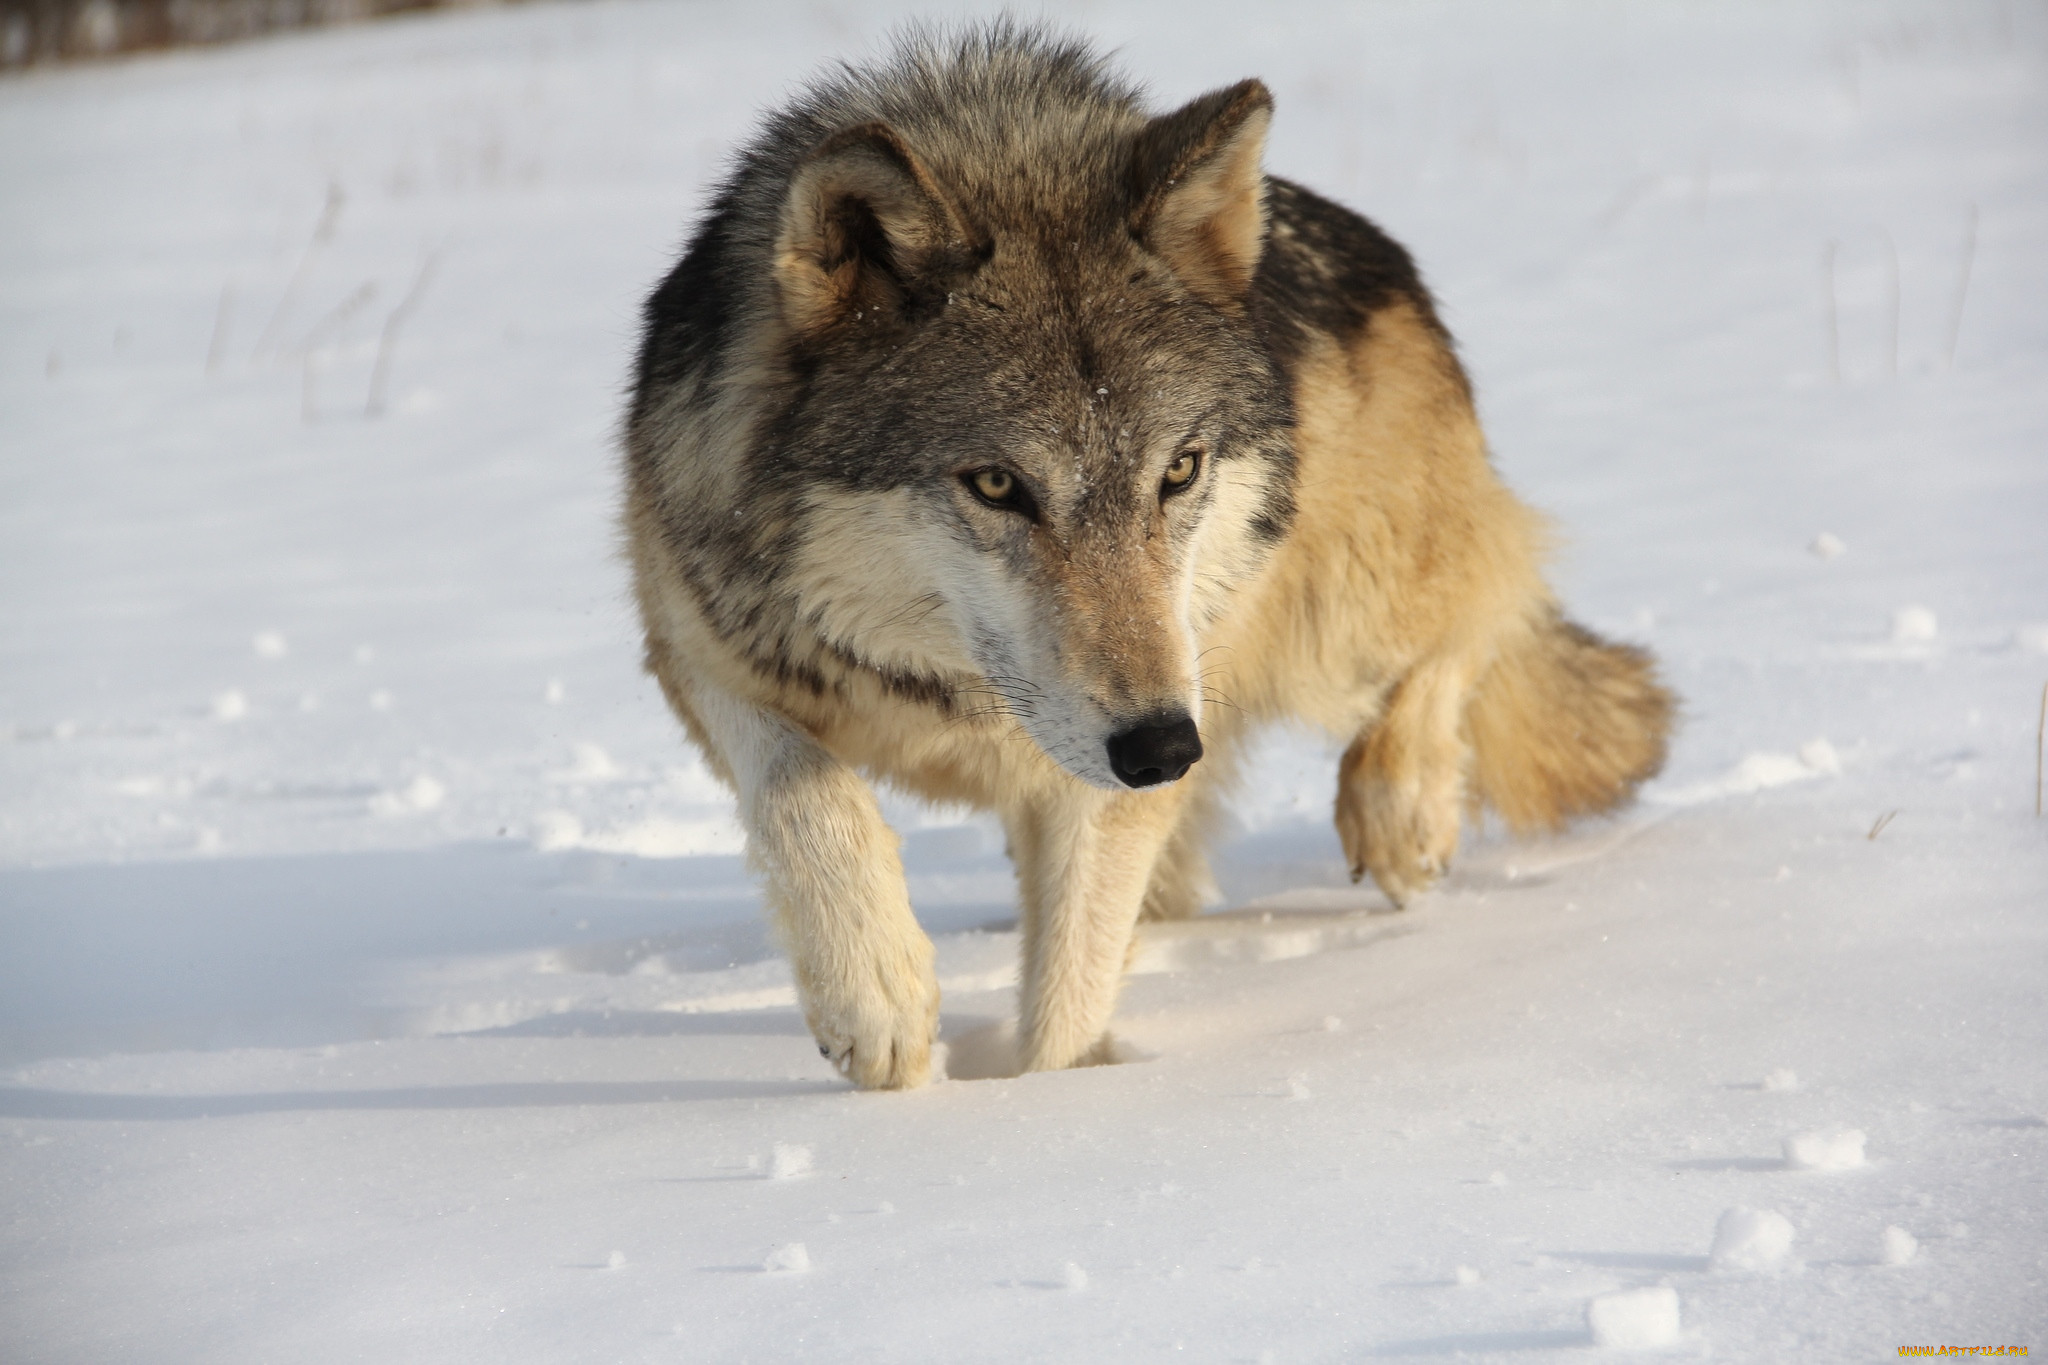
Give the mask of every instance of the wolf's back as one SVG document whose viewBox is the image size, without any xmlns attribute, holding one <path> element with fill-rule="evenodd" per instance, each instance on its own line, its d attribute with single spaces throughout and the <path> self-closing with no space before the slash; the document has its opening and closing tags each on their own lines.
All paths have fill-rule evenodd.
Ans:
<svg viewBox="0 0 2048 1365">
<path fill-rule="evenodd" d="M 1473 792 L 1519 833 L 1559 828 L 1574 817 L 1606 810 L 1625 800 L 1662 766 L 1675 707 L 1673 695 L 1657 681 L 1650 654 L 1634 647 L 1610 642 L 1553 612 L 1516 646 L 1499 656 L 1483 676 L 1467 709 L 1466 724 L 1473 751 Z"/>
</svg>

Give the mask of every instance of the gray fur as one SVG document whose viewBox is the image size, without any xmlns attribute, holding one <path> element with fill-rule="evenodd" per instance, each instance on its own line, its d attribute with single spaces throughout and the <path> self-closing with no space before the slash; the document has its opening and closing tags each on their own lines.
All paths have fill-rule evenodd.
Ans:
<svg viewBox="0 0 2048 1365">
<path fill-rule="evenodd" d="M 1259 534 L 1277 540 L 1292 510 L 1291 405 L 1270 334 L 1272 307 L 1231 312 L 1199 304 L 1131 238 L 1130 217 L 1144 196 L 1149 118 L 1135 91 L 1081 43 L 1002 22 L 949 36 L 916 30 L 885 65 L 835 71 L 771 117 L 739 157 L 677 268 L 650 300 L 627 439 L 629 476 L 660 513 L 665 536 L 703 606 L 729 640 L 743 641 L 761 669 L 819 690 L 844 669 L 872 664 L 809 632 L 777 582 L 778 545 L 805 537 L 804 491 L 825 483 L 853 488 L 911 487 L 942 498 L 947 468 L 980 456 L 1075 461 L 1086 496 L 1061 511 L 1070 526 L 1125 523 L 1152 484 L 1133 475 L 1141 452 L 1194 436 L 1211 443 L 1216 459 L 1256 462 L 1270 487 Z M 834 336 L 775 344 L 764 361 L 749 344 L 776 314 L 773 256 L 779 220 L 799 165 L 837 132 L 878 121 L 897 131 L 956 205 L 973 235 L 954 256 L 907 285 L 901 307 Z M 902 695 L 944 705 L 964 680 L 891 675 L 876 669 Z M 706 449 L 702 413 L 721 400 L 738 411 L 715 424 L 718 449 Z M 734 485 L 707 496 L 713 465 Z"/>
</svg>

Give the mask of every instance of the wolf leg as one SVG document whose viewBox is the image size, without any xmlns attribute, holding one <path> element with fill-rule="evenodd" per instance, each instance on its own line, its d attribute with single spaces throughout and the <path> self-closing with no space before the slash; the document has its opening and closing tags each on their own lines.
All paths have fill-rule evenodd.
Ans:
<svg viewBox="0 0 2048 1365">
<path fill-rule="evenodd" d="M 1188 919 L 1199 913 L 1204 903 L 1218 893 L 1205 851 L 1218 816 L 1220 801 L 1217 782 L 1206 780 L 1202 767 L 1210 765 L 1210 755 L 1180 783 L 1190 789 L 1181 804 L 1177 820 L 1152 867 L 1139 918 L 1144 922 Z"/>
<path fill-rule="evenodd" d="M 1075 787 L 1012 818 L 1011 848 L 1017 865 L 1023 909 L 1024 962 L 1020 1004 L 1019 1055 L 1023 1070 L 1049 1070 L 1104 1061 L 1105 1030 L 1113 1010 L 1128 948 L 1154 866 L 1173 829 L 1182 799 L 1176 787 L 1140 793 L 1108 793 Z"/>
<path fill-rule="evenodd" d="M 1424 661 L 1403 678 L 1380 717 L 1353 740 L 1340 762 L 1335 821 L 1355 881 L 1370 871 L 1382 891 L 1399 907 L 1447 871 L 1460 836 L 1468 747 L 1461 732 L 1462 714 L 1475 669 L 1461 659 Z"/>
<path fill-rule="evenodd" d="M 883 821 L 872 791 L 860 777 L 783 718 L 724 694 L 700 687 L 688 699 L 696 729 L 715 748 L 737 790 L 750 858 L 766 877 L 766 897 L 775 928 L 788 954 L 807 1021 L 823 1052 L 843 1074 L 863 1088 L 904 1088 L 927 1081 L 939 1003 L 932 945 L 911 913 L 895 835 Z"/>
</svg>

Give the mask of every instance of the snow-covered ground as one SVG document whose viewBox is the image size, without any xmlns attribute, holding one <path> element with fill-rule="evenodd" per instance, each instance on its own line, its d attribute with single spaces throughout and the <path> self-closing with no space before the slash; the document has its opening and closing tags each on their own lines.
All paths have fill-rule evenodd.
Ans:
<svg viewBox="0 0 2048 1365">
<path fill-rule="evenodd" d="M 954 1080 L 908 1095 L 853 1094 L 816 1057 L 759 923 L 730 810 L 639 673 L 612 525 L 612 438 L 641 299 L 749 120 L 822 60 L 862 53 L 920 5 L 601 3 L 453 14 L 0 80 L 0 1358 L 18 1362 L 1575 1359 L 1642 1346 L 1730 1361 L 1872 1361 L 1906 1345 L 2048 1345 L 2048 821 L 2035 818 L 2035 739 L 2048 650 L 2048 20 L 2040 4 L 1391 6 L 1093 3 L 1063 11 L 1172 100 L 1254 73 L 1279 96 L 1271 166 L 1368 211 L 1416 251 L 1466 349 L 1503 471 L 1565 531 L 1556 576 L 1578 615 L 1657 649 L 1687 708 L 1669 771 L 1636 810 L 1545 843 L 1478 837 L 1447 887 L 1400 914 L 1345 881 L 1327 818 L 1332 755 L 1310 738 L 1276 736 L 1219 860 L 1229 906 L 1147 938 L 1118 1017 L 1128 1065 L 1006 1080 L 999 1068 L 1016 948 L 1000 840 L 959 812 L 896 805 L 918 909 L 938 939 Z"/>
</svg>

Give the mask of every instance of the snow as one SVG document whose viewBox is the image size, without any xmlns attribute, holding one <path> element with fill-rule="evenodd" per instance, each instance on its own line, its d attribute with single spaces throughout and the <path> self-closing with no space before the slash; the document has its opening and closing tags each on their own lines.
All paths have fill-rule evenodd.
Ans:
<svg viewBox="0 0 2048 1365">
<path fill-rule="evenodd" d="M 778 1180 L 788 1180 L 801 1178 L 812 1174 L 813 1154 L 809 1147 L 801 1144 L 777 1143 L 772 1150 L 769 1170 L 770 1178 Z"/>
<path fill-rule="evenodd" d="M 369 808 L 373 814 L 384 816 L 396 816 L 433 810 L 441 804 L 447 793 L 445 786 L 430 775 L 418 774 L 400 790 L 379 793 L 370 799 Z"/>
<path fill-rule="evenodd" d="M 1839 775 L 1841 771 L 1840 757 L 1834 747 L 1825 737 L 1812 739 L 1799 747 L 1797 756 L 1801 764 L 1813 773 L 1823 775 Z"/>
<path fill-rule="evenodd" d="M 1587 1323 L 1594 1346 L 1627 1349 L 1655 1348 L 1676 1345 L 1682 1340 L 1677 1291 L 1668 1286 L 1649 1286 L 1599 1295 L 1587 1305 Z"/>
<path fill-rule="evenodd" d="M 1712 1269 L 1719 1271 L 1765 1271 L 1777 1269 L 1785 1262 L 1796 1234 L 1792 1222 L 1777 1211 L 1736 1207 L 1723 1212 L 1716 1225 L 1709 1262 Z"/>
<path fill-rule="evenodd" d="M 1895 643 L 1906 644 L 1930 642 L 1938 638 L 1939 630 L 1937 618 L 1933 611 L 1923 606 L 1907 606 L 1899 609 L 1893 614 L 1892 638 Z"/>
<path fill-rule="evenodd" d="M 765 1272 L 772 1275 L 794 1275 L 808 1273 L 812 1267 L 808 1252 L 803 1243 L 790 1243 L 773 1249 L 767 1256 L 762 1267 Z"/>
<path fill-rule="evenodd" d="M 1918 1253 L 1919 1243 L 1912 1233 L 1896 1225 L 1888 1225 L 1882 1233 L 1882 1249 L 1880 1259 L 1883 1265 L 1896 1267 L 1911 1263 Z"/>
<path fill-rule="evenodd" d="M 1842 768 L 1838 753 L 1824 737 L 1802 743 L 1795 755 L 1772 752 L 1752 752 L 1717 778 L 1680 786 L 1667 785 L 1651 793 L 1648 799 L 1659 804 L 1684 806 L 1708 803 L 1825 776 L 1838 775 Z"/>
<path fill-rule="evenodd" d="M 1468 359 L 1502 473 L 1560 528 L 1555 582 L 1587 625 L 1653 647 L 1686 706 L 1670 766 L 1637 808 L 1544 841 L 1476 831 L 1444 888 L 1399 913 L 1349 879 L 1328 820 L 1332 747 L 1284 732 L 1260 752 L 1218 851 L 1216 913 L 1142 937 L 1116 1022 L 1119 1066 L 1015 1076 L 1016 911 L 1000 834 L 987 822 L 885 796 L 940 967 L 948 1080 L 907 1096 L 850 1093 L 816 1054 L 761 916 L 731 808 L 640 671 L 614 525 L 613 438 L 638 312 L 735 139 L 817 62 L 869 50 L 902 5 L 595 3 L 456 12 L 0 80 L 0 961 L 0 1337 L 9 1361 L 1379 1359 L 1573 1361 L 1629 1324 L 1687 1356 L 1860 1363 L 1913 1343 L 2042 1341 L 2048 1186 L 2048 828 L 2032 807 L 2047 621 L 2048 15 L 2015 4 L 1245 7 L 1110 0 L 1064 11 L 1173 101 L 1256 72 L 1276 90 L 1273 168 L 1367 210 L 1416 252 Z M 1728 1209 L 1773 1210 L 1798 1232 L 1777 1274 L 1716 1270 L 1711 1232 Z M 1788 1136 L 1867 1133 L 1861 1165 L 1807 1172 Z M 776 1179 L 777 1144 L 813 1155 L 808 1177 Z"/>
<path fill-rule="evenodd" d="M 1850 1170 L 1865 1164 L 1865 1133 L 1859 1130 L 1830 1129 L 1790 1135 L 1783 1142 L 1786 1166 L 1795 1169 L 1825 1171 Z"/>
</svg>

